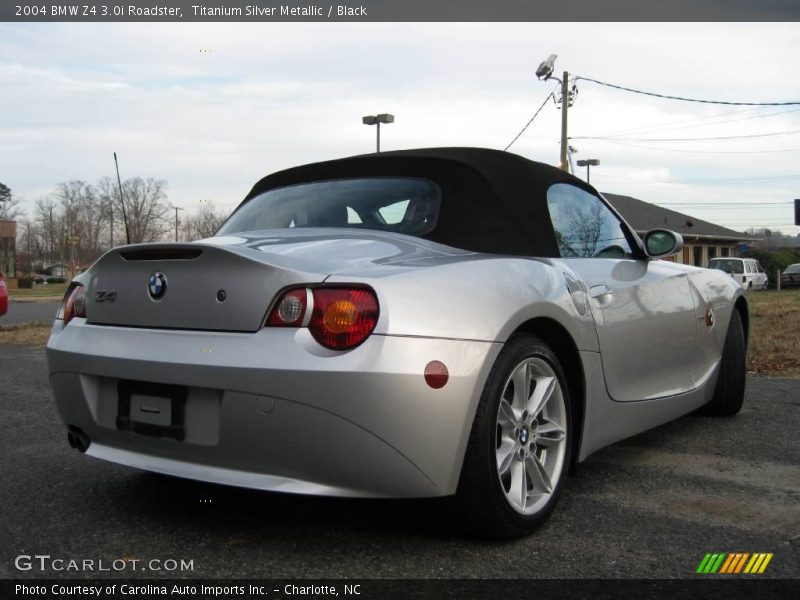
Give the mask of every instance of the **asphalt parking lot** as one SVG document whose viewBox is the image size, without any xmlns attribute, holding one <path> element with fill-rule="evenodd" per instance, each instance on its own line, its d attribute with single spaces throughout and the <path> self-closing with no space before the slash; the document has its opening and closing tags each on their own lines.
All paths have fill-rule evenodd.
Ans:
<svg viewBox="0 0 800 600">
<path fill-rule="evenodd" d="M 11 301 L 8 306 L 8 312 L 4 315 L 0 317 L 0 327 L 21 324 L 34 321 L 52 321 L 57 313 L 60 303 L 59 301 L 36 302 L 23 302 Z"/>
<path fill-rule="evenodd" d="M 589 459 L 569 481 L 553 518 L 536 534 L 520 541 L 500 542 L 467 538 L 447 526 L 441 501 L 369 501 L 288 496 L 216 486 L 143 473 L 88 458 L 69 448 L 48 389 L 43 349 L 0 344 L 0 474 L 0 577 L 87 577 L 95 574 L 18 571 L 13 560 L 22 553 L 81 559 L 193 560 L 194 571 L 169 575 L 208 577 L 326 578 L 551 577 L 691 577 L 706 552 L 774 552 L 774 557 L 763 577 L 799 578 L 800 570 L 800 380 L 750 377 L 744 411 L 732 420 L 689 416 L 601 451 Z M 159 577 L 162 572 L 123 572 L 126 577 Z"/>
</svg>

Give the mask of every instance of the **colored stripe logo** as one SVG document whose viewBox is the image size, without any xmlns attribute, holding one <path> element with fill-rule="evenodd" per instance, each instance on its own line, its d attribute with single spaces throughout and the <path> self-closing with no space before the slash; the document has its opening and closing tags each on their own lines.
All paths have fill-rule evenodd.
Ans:
<svg viewBox="0 0 800 600">
<path fill-rule="evenodd" d="M 773 553 L 706 553 L 696 571 L 699 574 L 763 574 L 773 557 Z"/>
</svg>

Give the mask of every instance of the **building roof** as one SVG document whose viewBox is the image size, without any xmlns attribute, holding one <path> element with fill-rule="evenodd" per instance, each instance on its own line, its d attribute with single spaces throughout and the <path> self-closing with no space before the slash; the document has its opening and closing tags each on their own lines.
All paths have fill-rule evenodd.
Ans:
<svg viewBox="0 0 800 600">
<path fill-rule="evenodd" d="M 602 194 L 619 212 L 633 229 L 640 232 L 661 228 L 672 230 L 682 235 L 687 242 L 694 236 L 724 240 L 740 241 L 753 239 L 742 232 L 735 231 L 682 213 L 655 205 L 632 197 L 607 193 Z"/>
</svg>

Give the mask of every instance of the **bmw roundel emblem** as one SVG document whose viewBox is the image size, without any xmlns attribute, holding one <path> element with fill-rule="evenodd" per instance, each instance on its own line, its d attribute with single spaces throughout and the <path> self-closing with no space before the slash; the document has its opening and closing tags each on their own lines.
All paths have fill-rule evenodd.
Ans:
<svg viewBox="0 0 800 600">
<path fill-rule="evenodd" d="M 148 288 L 150 297 L 155 300 L 160 300 L 165 295 L 167 288 L 167 280 L 165 274 L 162 272 L 155 272 L 150 276 Z"/>
</svg>

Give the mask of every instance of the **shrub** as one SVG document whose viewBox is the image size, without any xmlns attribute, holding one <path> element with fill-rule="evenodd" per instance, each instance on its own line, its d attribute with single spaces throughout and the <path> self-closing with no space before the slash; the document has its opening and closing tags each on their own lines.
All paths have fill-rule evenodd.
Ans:
<svg viewBox="0 0 800 600">
<path fill-rule="evenodd" d="M 800 251 L 794 250 L 786 250 L 771 252 L 764 250 L 755 248 L 751 248 L 741 254 L 744 257 L 757 259 L 772 282 L 776 276 L 776 270 L 783 270 L 791 264 L 800 262 Z"/>
</svg>

